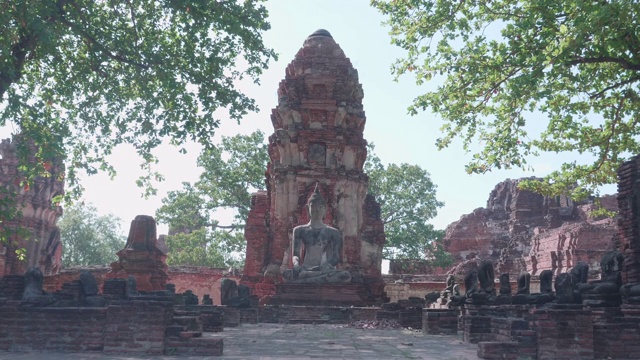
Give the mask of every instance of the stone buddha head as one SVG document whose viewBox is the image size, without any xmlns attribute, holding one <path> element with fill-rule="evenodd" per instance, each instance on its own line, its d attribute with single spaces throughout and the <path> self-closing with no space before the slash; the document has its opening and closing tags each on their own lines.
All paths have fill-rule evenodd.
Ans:
<svg viewBox="0 0 640 360">
<path fill-rule="evenodd" d="M 311 220 L 323 220 L 325 216 L 327 207 L 327 202 L 323 197 L 319 190 L 317 182 L 315 189 L 313 193 L 308 200 L 307 207 L 308 205 L 308 213 Z"/>
</svg>

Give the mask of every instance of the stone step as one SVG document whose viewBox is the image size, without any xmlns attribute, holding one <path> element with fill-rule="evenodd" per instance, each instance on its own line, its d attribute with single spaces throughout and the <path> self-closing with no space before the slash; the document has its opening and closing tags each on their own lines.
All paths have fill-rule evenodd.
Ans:
<svg viewBox="0 0 640 360">
<path fill-rule="evenodd" d="M 197 317 L 193 316 L 174 316 L 173 319 L 173 323 L 175 324 L 184 326 L 186 331 L 201 331 L 200 326 L 197 320 Z"/>
<path fill-rule="evenodd" d="M 482 341 L 478 343 L 478 349 L 477 354 L 478 358 L 483 359 L 493 360 L 497 359 L 508 360 L 516 360 L 520 358 L 519 348 L 519 344 L 516 342 L 512 342 Z"/>
<path fill-rule="evenodd" d="M 178 316 L 192 316 L 192 315 L 201 313 L 204 309 L 197 305 L 188 306 L 180 305 L 174 305 L 174 314 Z"/>
<path fill-rule="evenodd" d="M 202 334 L 204 333 L 197 331 L 184 331 L 180 333 L 179 337 L 182 338 L 197 338 L 202 337 Z"/>
<path fill-rule="evenodd" d="M 165 340 L 165 344 L 164 351 L 165 355 L 181 355 L 204 356 L 222 356 L 223 350 L 223 338 L 201 337 L 192 337 L 190 338 L 169 338 Z"/>
<path fill-rule="evenodd" d="M 286 322 L 290 324 L 326 324 L 331 322 L 328 320 L 317 318 L 295 318 L 293 319 L 287 319 Z"/>
<path fill-rule="evenodd" d="M 204 313 L 199 315 L 199 319 L 202 325 L 202 331 L 207 332 L 218 332 L 223 331 L 223 325 L 224 321 L 222 313 Z"/>
<path fill-rule="evenodd" d="M 170 325 L 166 327 L 165 332 L 165 337 L 179 337 L 180 333 L 184 331 L 186 331 L 186 327 L 181 325 Z"/>
</svg>

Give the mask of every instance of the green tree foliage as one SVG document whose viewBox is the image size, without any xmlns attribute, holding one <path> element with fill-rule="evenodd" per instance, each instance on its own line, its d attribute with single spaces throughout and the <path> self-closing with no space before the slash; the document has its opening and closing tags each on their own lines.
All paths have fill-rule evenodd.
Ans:
<svg viewBox="0 0 640 360">
<path fill-rule="evenodd" d="M 198 142 L 208 149 L 212 148 L 211 138 L 222 118 L 239 119 L 249 111 L 256 111 L 255 102 L 240 91 L 236 83 L 245 77 L 255 82 L 276 54 L 263 45 L 262 33 L 270 28 L 265 7 L 258 1 L 174 0 L 165 1 L 149 0 L 127 1 L 64 0 L 52 1 L 30 0 L 0 0 L 0 126 L 10 125 L 35 145 L 37 162 L 30 164 L 24 158 L 22 168 L 26 180 L 47 173 L 47 158 L 65 159 L 69 198 L 82 192 L 77 179 L 78 170 L 92 174 L 103 170 L 114 176 L 114 168 L 105 160 L 117 144 L 129 144 L 136 148 L 147 174 L 138 180 L 152 194 L 151 181 L 161 179 L 161 175 L 153 172 L 151 166 L 157 161 L 152 152 L 164 139 L 179 147 L 187 141 Z"/>
<path fill-rule="evenodd" d="M 403 164 L 390 164 L 385 168 L 378 157 L 372 151 L 374 146 L 370 144 L 368 157 L 364 170 L 369 176 L 369 193 L 374 194 L 381 207 L 381 215 L 385 228 L 386 242 L 383 252 L 383 257 L 387 259 L 405 258 L 414 259 L 423 259 L 428 253 L 428 258 L 437 266 L 447 266 L 450 258 L 440 245 L 445 231 L 435 229 L 428 221 L 437 215 L 437 209 L 445 204 L 436 199 L 436 185 L 432 183 L 428 172 L 417 165 Z"/>
<path fill-rule="evenodd" d="M 596 158 L 593 163 L 568 162 L 540 182 L 528 182 L 525 186 L 529 189 L 556 196 L 570 190 L 576 198 L 583 197 L 600 185 L 616 182 L 615 171 L 621 162 L 631 155 L 639 153 L 640 89 L 640 4 L 636 1 L 524 0 L 472 1 L 408 0 L 381 1 L 373 0 L 371 4 L 387 16 L 392 42 L 406 51 L 406 57 L 397 61 L 391 70 L 397 76 L 411 72 L 419 85 L 439 76 L 444 82 L 434 90 L 416 98 L 409 110 L 412 115 L 429 108 L 441 115 L 445 122 L 442 128 L 443 136 L 436 142 L 439 149 L 449 146 L 455 137 L 461 138 L 465 149 L 476 152 L 472 161 L 467 167 L 468 173 L 482 173 L 495 169 L 518 167 L 529 168 L 525 160 L 542 152 L 589 154 Z M 543 124 L 543 130 L 538 134 L 527 120 Z"/>
<path fill-rule="evenodd" d="M 60 235 L 63 246 L 62 262 L 64 267 L 83 265 L 98 265 L 109 264 L 117 259 L 116 252 L 124 248 L 127 238 L 121 235 L 121 220 L 113 215 L 98 215 L 96 208 L 90 205 L 76 204 L 66 208 L 64 214 L 57 224 L 60 229 Z"/>
<path fill-rule="evenodd" d="M 216 267 L 241 265 L 238 255 L 245 252 L 244 227 L 250 208 L 251 192 L 264 187 L 264 173 L 268 160 L 267 146 L 264 142 L 264 133 L 257 131 L 249 135 L 239 135 L 232 137 L 222 137 L 221 146 L 205 150 L 198 158 L 198 166 L 204 170 L 195 184 L 183 183 L 183 190 L 171 191 L 163 201 L 163 206 L 155 213 L 158 221 L 169 225 L 170 233 L 166 241 L 169 248 L 168 262 L 174 264 L 206 265 Z M 231 220 L 229 224 L 221 224 L 217 219 L 225 213 Z"/>
<path fill-rule="evenodd" d="M 232 252 L 237 251 L 244 251 L 243 241 L 244 241 L 242 232 L 236 231 L 231 232 L 218 230 L 213 230 L 203 227 L 188 233 L 176 233 L 167 237 L 166 242 L 169 250 L 167 261 L 170 265 L 187 265 L 217 267 L 227 267 L 231 266 L 237 268 L 242 266 L 242 261 Z"/>
</svg>

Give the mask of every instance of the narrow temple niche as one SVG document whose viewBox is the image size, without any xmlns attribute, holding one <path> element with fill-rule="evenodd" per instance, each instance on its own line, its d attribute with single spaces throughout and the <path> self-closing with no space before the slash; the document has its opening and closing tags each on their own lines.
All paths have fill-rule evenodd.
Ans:
<svg viewBox="0 0 640 360">
<path fill-rule="evenodd" d="M 326 149 L 324 144 L 314 143 L 309 146 L 308 153 L 307 157 L 309 165 L 313 166 L 317 166 L 326 167 Z"/>
<path fill-rule="evenodd" d="M 311 94 L 313 99 L 320 99 L 322 100 L 327 99 L 327 92 L 326 85 L 324 84 L 314 84 L 312 90 L 312 94 Z"/>
</svg>

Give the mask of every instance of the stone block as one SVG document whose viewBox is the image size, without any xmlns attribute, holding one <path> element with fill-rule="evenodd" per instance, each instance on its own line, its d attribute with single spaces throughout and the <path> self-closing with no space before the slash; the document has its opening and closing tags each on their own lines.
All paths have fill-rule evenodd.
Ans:
<svg viewBox="0 0 640 360">
<path fill-rule="evenodd" d="M 425 334 L 435 335 L 436 334 L 446 334 L 451 335 L 457 333 L 458 323 L 458 313 L 456 310 L 442 309 L 424 309 L 422 312 L 422 332 Z"/>
</svg>

